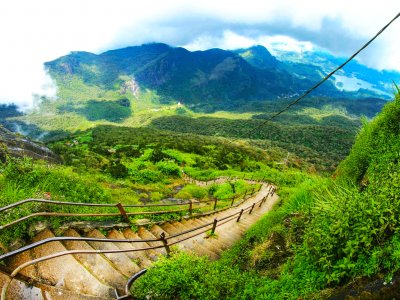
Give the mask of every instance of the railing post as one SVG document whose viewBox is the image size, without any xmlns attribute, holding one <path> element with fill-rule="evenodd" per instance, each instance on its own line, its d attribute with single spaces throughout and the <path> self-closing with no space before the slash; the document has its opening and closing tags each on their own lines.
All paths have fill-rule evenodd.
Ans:
<svg viewBox="0 0 400 300">
<path fill-rule="evenodd" d="M 189 205 L 189 215 L 192 215 L 193 208 L 193 204 L 192 200 L 190 200 Z"/>
<path fill-rule="evenodd" d="M 167 254 L 167 257 L 171 256 L 170 255 L 170 249 L 168 243 L 168 242 L 165 237 L 165 233 L 163 231 L 160 235 L 160 238 L 163 244 Z"/>
<path fill-rule="evenodd" d="M 244 210 L 242 208 L 236 222 L 239 222 Z"/>
<path fill-rule="evenodd" d="M 265 201 L 266 197 L 262 197 L 264 198 L 260 201 L 260 203 L 259 207 L 263 206 L 262 205 Z"/>
<path fill-rule="evenodd" d="M 218 199 L 216 198 L 214 202 L 214 206 L 213 210 L 216 210 Z"/>
<path fill-rule="evenodd" d="M 251 214 L 254 208 L 255 204 L 254 202 L 249 212 L 249 214 Z"/>
<path fill-rule="evenodd" d="M 252 196 L 254 194 L 255 190 L 254 186 L 251 193 Z"/>
<path fill-rule="evenodd" d="M 127 215 L 125 210 L 121 203 L 119 203 L 116 205 L 120 212 L 120 213 L 124 220 L 128 222 L 129 223 L 130 221 L 128 215 Z"/>
<path fill-rule="evenodd" d="M 260 191 L 262 187 L 262 185 L 260 185 L 258 191 Z"/>
<path fill-rule="evenodd" d="M 212 236 L 215 232 L 215 231 L 217 224 L 218 221 L 215 217 L 213 224 L 213 226 L 211 230 L 211 234 Z"/>
</svg>

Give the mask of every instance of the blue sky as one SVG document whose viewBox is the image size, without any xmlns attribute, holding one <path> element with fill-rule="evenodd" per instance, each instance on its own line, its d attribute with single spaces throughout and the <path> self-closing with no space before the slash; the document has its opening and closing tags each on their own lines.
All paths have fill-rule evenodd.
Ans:
<svg viewBox="0 0 400 300">
<path fill-rule="evenodd" d="M 261 44 L 269 48 L 278 47 L 296 51 L 312 49 L 316 46 L 324 48 L 337 55 L 346 56 L 358 48 L 400 11 L 400 2 L 396 0 L 374 1 L 343 0 L 329 1 L 290 1 L 286 0 L 272 1 L 232 1 L 220 0 L 152 1 L 114 0 L 110 1 L 96 0 L 12 0 L 0 2 L 0 38 L 1 42 L 0 55 L 0 103 L 15 102 L 22 106 L 32 106 L 33 94 L 41 94 L 54 95 L 56 91 L 53 84 L 43 70 L 43 62 L 52 60 L 71 51 L 80 50 L 98 53 L 110 49 L 156 41 L 195 50 L 216 47 L 231 49 L 246 47 L 256 44 Z M 393 69 L 400 70 L 400 19 L 359 58 L 362 63 L 378 69 Z"/>
</svg>

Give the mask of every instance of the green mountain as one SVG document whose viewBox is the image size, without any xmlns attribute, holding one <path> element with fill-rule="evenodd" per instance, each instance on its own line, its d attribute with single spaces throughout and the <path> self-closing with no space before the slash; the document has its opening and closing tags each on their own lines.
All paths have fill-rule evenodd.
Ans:
<svg viewBox="0 0 400 300">
<path fill-rule="evenodd" d="M 313 84 L 312 77 L 291 74 L 291 68 L 277 67 L 281 64 L 263 46 L 258 46 L 233 52 L 219 49 L 191 52 L 183 48 L 170 47 L 164 44 L 146 44 L 146 45 L 131 47 L 109 51 L 98 55 L 85 52 L 75 52 L 45 64 L 50 74 L 56 81 L 58 85 L 67 85 L 74 79 L 81 80 L 85 85 L 94 86 L 107 90 L 121 91 L 143 89 L 149 89 L 155 91 L 160 97 L 161 102 L 166 103 L 173 101 L 193 105 L 210 105 L 224 108 L 234 107 L 242 101 L 267 100 L 290 97 L 305 90 Z M 327 83 L 314 95 L 336 97 L 342 94 L 331 83 Z M 304 75 L 311 72 L 305 67 Z"/>
<path fill-rule="evenodd" d="M 295 97 L 321 79 L 323 73 L 320 66 L 311 64 L 277 60 L 265 47 L 259 46 L 231 51 L 216 49 L 191 52 L 185 49 L 172 47 L 164 44 L 155 43 L 109 51 L 99 54 L 84 52 L 75 52 L 45 64 L 57 87 L 57 99 L 42 98 L 38 106 L 23 116 L 19 112 L 4 114 L 3 125 L 12 130 L 17 131 L 37 139 L 53 140 L 63 138 L 77 131 L 83 131 L 101 125 L 115 125 L 129 127 L 149 127 L 155 130 L 231 138 L 251 139 L 260 147 L 268 149 L 273 145 L 281 157 L 289 156 L 299 161 L 298 165 L 316 166 L 318 170 L 333 171 L 338 162 L 347 155 L 360 124 L 360 116 L 372 117 L 379 111 L 386 101 L 367 91 L 343 92 L 334 86 L 334 82 L 327 82 L 308 98 L 280 117 L 273 123 L 267 123 L 261 130 L 249 135 L 250 130 L 287 105 Z"/>
<path fill-rule="evenodd" d="M 276 68 L 279 62 L 278 61 L 265 47 L 258 45 L 245 49 L 240 49 L 233 51 L 233 52 L 238 54 L 249 63 L 255 67 L 262 69 L 271 69 Z"/>
</svg>

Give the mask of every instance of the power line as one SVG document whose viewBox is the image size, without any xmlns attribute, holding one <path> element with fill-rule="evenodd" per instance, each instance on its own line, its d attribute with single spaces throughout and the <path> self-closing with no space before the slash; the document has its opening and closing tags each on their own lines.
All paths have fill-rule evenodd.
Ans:
<svg viewBox="0 0 400 300">
<path fill-rule="evenodd" d="M 400 17 L 400 13 L 399 13 L 389 22 L 366 43 L 343 63 L 334 70 L 327 75 L 315 85 L 309 89 L 302 95 L 297 98 L 291 102 L 284 108 L 267 119 L 257 126 L 250 130 L 247 134 L 248 136 L 262 127 L 268 122 L 272 120 L 290 108 L 304 98 L 314 90 L 316 89 L 326 81 L 339 70 L 341 69 L 358 55 L 362 51 L 366 48 L 381 34 L 398 18 Z M 234 141 L 238 139 L 238 138 L 232 140 Z"/>
</svg>

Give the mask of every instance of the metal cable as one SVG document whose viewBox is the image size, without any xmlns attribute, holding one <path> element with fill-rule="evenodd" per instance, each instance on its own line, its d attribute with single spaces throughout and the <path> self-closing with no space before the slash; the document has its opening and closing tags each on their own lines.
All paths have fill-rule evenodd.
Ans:
<svg viewBox="0 0 400 300">
<path fill-rule="evenodd" d="M 302 95 L 297 98 L 293 101 L 289 103 L 286 107 L 274 114 L 258 125 L 249 131 L 245 136 L 249 136 L 256 131 L 262 127 L 267 123 L 275 118 L 290 108 L 304 98 L 321 85 L 337 72 L 337 71 L 341 69 L 358 55 L 362 51 L 366 48 L 381 34 L 398 18 L 400 17 L 400 13 L 399 13 L 389 22 L 380 30 L 366 43 L 343 63 L 327 75 L 315 85 L 309 89 Z M 235 138 L 230 141 L 232 142 L 237 140 L 240 138 Z"/>
</svg>

